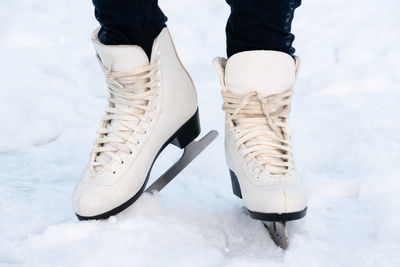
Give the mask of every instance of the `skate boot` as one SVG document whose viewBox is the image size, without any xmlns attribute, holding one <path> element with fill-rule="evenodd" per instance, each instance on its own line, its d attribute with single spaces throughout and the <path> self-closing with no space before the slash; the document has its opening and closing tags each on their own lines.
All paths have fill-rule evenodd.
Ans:
<svg viewBox="0 0 400 267">
<path fill-rule="evenodd" d="M 272 51 L 250 51 L 236 54 L 228 60 L 221 58 L 214 58 L 214 64 L 221 80 L 224 103 L 223 109 L 226 113 L 225 146 L 226 159 L 230 172 L 234 194 L 243 199 L 251 218 L 263 221 L 283 222 L 302 218 L 306 214 L 307 204 L 307 194 L 302 182 L 296 173 L 292 153 L 290 134 L 288 126 L 288 119 L 296 76 L 299 65 L 299 58 L 294 59 L 285 53 Z"/>
<path fill-rule="evenodd" d="M 73 198 L 73 204 L 76 215 L 80 220 L 95 219 L 105 219 L 120 212 L 137 200 L 144 190 L 152 167 L 155 160 L 164 147 L 171 143 L 181 148 L 185 147 L 200 134 L 200 129 L 197 105 L 197 98 L 193 82 L 178 57 L 168 29 L 164 28 L 154 41 L 150 61 L 142 48 L 134 45 L 104 45 L 98 41 L 98 29 L 93 33 L 92 40 L 101 66 L 105 74 L 109 92 L 108 102 L 87 168 L 76 187 Z"/>
</svg>

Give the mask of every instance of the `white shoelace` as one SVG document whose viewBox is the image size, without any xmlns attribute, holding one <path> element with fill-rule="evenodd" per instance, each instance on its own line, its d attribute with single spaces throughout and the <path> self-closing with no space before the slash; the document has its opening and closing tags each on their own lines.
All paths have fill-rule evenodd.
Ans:
<svg viewBox="0 0 400 267">
<path fill-rule="evenodd" d="M 148 113 L 154 111 L 156 107 L 150 104 L 157 96 L 157 90 L 159 86 L 159 82 L 157 72 L 157 62 L 127 72 L 111 71 L 111 65 L 108 69 L 100 62 L 106 75 L 109 93 L 108 101 L 109 105 L 105 110 L 105 114 L 102 119 L 102 125 L 98 132 L 98 137 L 95 141 L 95 146 L 92 151 L 92 156 L 90 164 L 96 172 L 105 168 L 110 172 L 114 172 L 109 167 L 109 162 L 113 160 L 122 164 L 124 163 L 120 157 L 120 153 L 132 154 L 134 146 L 139 144 L 140 140 L 140 135 L 147 133 L 141 124 L 152 120 Z"/>
<path fill-rule="evenodd" d="M 261 97 L 257 92 L 253 91 L 243 95 L 224 90 L 222 93 L 224 100 L 223 110 L 228 113 L 227 123 L 231 123 L 231 130 L 235 136 L 237 149 L 242 149 L 248 165 L 254 157 L 259 171 L 259 177 L 265 174 L 269 176 L 282 175 L 288 174 L 293 176 L 295 172 L 291 148 L 290 134 L 287 123 L 293 91 L 294 90 L 290 89 L 283 92 L 265 97 Z"/>
</svg>

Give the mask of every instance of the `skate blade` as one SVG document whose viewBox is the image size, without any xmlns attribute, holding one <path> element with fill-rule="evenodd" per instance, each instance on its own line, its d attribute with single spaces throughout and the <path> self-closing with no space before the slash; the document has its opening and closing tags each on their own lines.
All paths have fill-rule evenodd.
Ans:
<svg viewBox="0 0 400 267">
<path fill-rule="evenodd" d="M 264 225 L 267 229 L 269 233 L 271 238 L 277 246 L 278 246 L 283 249 L 287 249 L 289 245 L 289 241 L 288 236 L 286 222 L 268 222 L 264 221 L 263 223 Z"/>
<path fill-rule="evenodd" d="M 288 236 L 286 222 L 265 221 L 261 221 L 265 227 L 268 231 L 271 238 L 277 246 L 283 249 L 287 249 L 289 245 L 289 238 Z M 248 212 L 247 208 L 243 207 L 242 208 L 243 213 L 249 216 L 249 212 Z"/>
<path fill-rule="evenodd" d="M 194 140 L 185 147 L 182 157 L 173 165 L 165 172 L 151 185 L 144 191 L 150 193 L 157 190 L 159 192 L 169 183 L 187 166 L 207 147 L 215 140 L 218 135 L 218 131 L 213 130 L 208 133 L 202 138 L 198 141 Z"/>
</svg>

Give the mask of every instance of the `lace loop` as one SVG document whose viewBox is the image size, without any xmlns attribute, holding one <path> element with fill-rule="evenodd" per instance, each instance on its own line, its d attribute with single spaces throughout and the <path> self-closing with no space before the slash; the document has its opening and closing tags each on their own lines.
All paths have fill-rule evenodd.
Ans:
<svg viewBox="0 0 400 267">
<path fill-rule="evenodd" d="M 102 170 L 113 171 L 108 167 L 110 161 L 122 162 L 121 153 L 132 154 L 132 151 L 139 141 L 142 135 L 147 132 L 142 123 L 151 121 L 149 114 L 155 110 L 152 104 L 157 97 L 157 90 L 159 86 L 159 82 L 157 68 L 157 61 L 152 64 L 136 68 L 130 71 L 116 71 L 112 70 L 112 66 L 107 67 L 99 60 L 101 66 L 105 74 L 108 87 L 109 95 L 108 100 L 109 104 L 105 110 L 105 114 L 102 119 L 102 125 L 98 132 L 98 136 L 95 142 L 90 163 L 95 172 Z"/>
<path fill-rule="evenodd" d="M 285 175 L 286 174 L 295 175 L 295 169 L 292 156 L 290 134 L 287 123 L 293 90 L 289 89 L 277 94 L 262 96 L 257 91 L 252 91 L 245 94 L 238 94 L 226 89 L 222 91 L 224 100 L 223 109 L 228 114 L 226 123 L 231 124 L 231 131 L 235 136 L 237 150 L 242 148 L 245 159 L 250 167 L 250 162 L 254 159 L 256 164 L 255 168 L 259 169 L 260 174 L 265 174 L 269 176 Z"/>
</svg>

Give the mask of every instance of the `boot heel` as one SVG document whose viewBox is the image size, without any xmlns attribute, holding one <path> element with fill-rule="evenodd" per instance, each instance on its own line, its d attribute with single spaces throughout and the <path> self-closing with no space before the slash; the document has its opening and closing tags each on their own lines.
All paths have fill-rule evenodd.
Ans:
<svg viewBox="0 0 400 267">
<path fill-rule="evenodd" d="M 242 199 L 242 196 L 239 182 L 237 177 L 233 171 L 229 170 L 231 179 L 233 193 L 238 197 Z"/>
<path fill-rule="evenodd" d="M 172 144 L 180 148 L 184 148 L 197 137 L 199 136 L 201 130 L 200 125 L 199 115 L 198 108 L 196 112 L 178 131 L 177 131 L 172 140 L 171 143 Z"/>
</svg>

